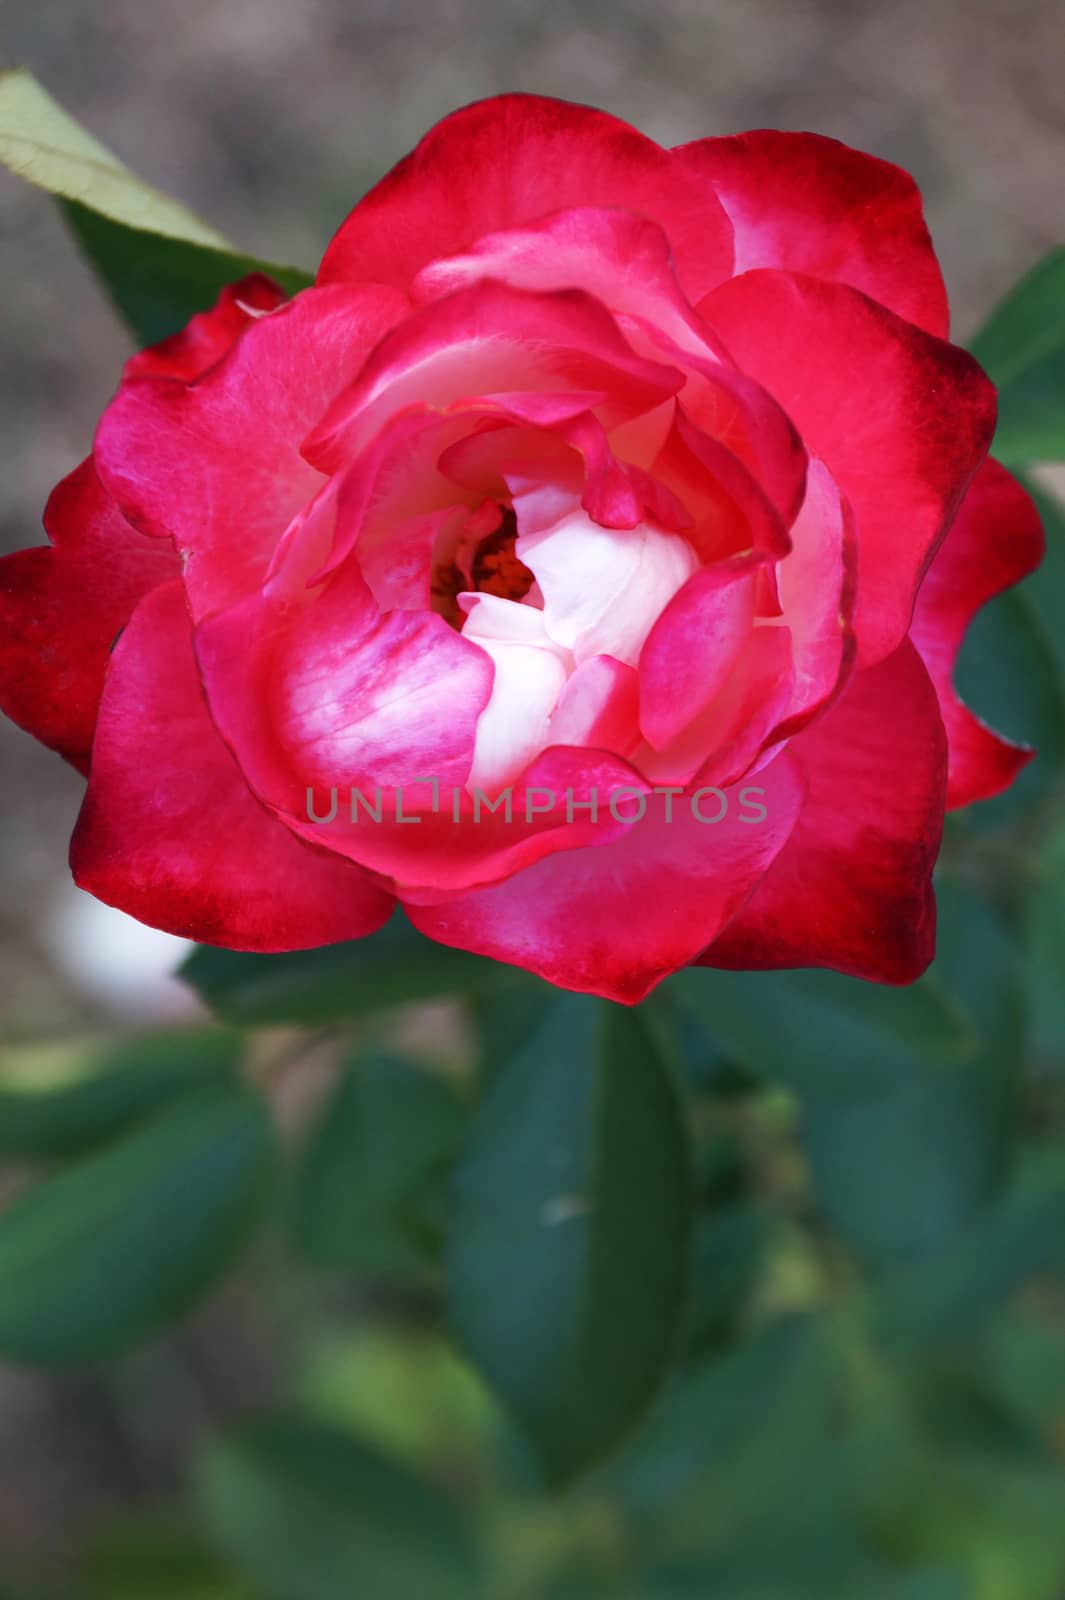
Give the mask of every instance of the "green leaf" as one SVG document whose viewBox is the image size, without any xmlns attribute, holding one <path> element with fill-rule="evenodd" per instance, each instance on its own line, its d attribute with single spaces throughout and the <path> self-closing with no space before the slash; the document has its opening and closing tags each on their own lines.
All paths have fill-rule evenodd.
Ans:
<svg viewBox="0 0 1065 1600">
<path fill-rule="evenodd" d="M 396 1058 L 370 1057 L 345 1069 L 318 1117 L 298 1165 L 292 1199 L 291 1227 L 294 1246 L 303 1259 L 318 1267 L 343 1272 L 388 1273 L 417 1267 L 426 1245 L 423 1206 L 456 1155 L 466 1120 L 466 1108 L 443 1078 Z"/>
<path fill-rule="evenodd" d="M 757 1466 L 763 1455 L 771 1459 L 780 1444 L 778 1436 L 799 1425 L 806 1406 L 812 1406 L 815 1424 L 826 1403 L 825 1346 L 817 1322 L 808 1316 L 777 1319 L 720 1355 L 715 1354 L 679 1374 L 657 1404 L 648 1425 L 609 1472 L 609 1482 L 620 1493 L 628 1509 L 642 1516 L 685 1514 L 685 1505 L 707 1483 L 727 1471 L 737 1494 L 758 1497 Z M 771 1443 L 765 1448 L 759 1441 L 768 1431 Z M 749 1453 L 757 1469 L 747 1473 Z"/>
<path fill-rule="evenodd" d="M 0 1352 L 15 1361 L 44 1366 L 79 1364 L 108 1358 L 151 1336 L 188 1311 L 228 1267 L 258 1218 L 273 1157 L 272 1128 L 265 1104 L 249 1090 L 237 1087 L 190 1098 L 148 1120 L 119 1142 L 20 1193 L 0 1216 Z"/>
<path fill-rule="evenodd" d="M 570 1478 L 617 1445 L 644 1413 L 668 1371 L 683 1325 L 692 1198 L 689 1151 L 678 1095 L 641 1016 L 576 996 L 557 996 L 538 1027 L 490 1082 L 458 1171 L 456 1209 L 448 1251 L 451 1323 L 461 1344 L 536 1446 L 546 1474 L 554 1484 Z"/>
<path fill-rule="evenodd" d="M 90 1541 L 77 1560 L 76 1600 L 170 1600 L 255 1600 L 244 1580 L 222 1565 L 213 1551 L 205 1547 L 199 1530 L 183 1521 L 141 1508 L 135 1520 L 131 1517 L 92 1531 Z"/>
<path fill-rule="evenodd" d="M 1044 796 L 1065 765 L 1065 682 L 1049 632 L 1034 602 L 1042 579 L 1037 574 L 1022 587 L 999 595 L 976 615 L 965 637 L 956 668 L 956 681 L 960 697 L 995 729 L 1013 740 L 1033 746 L 1039 754 L 1022 772 L 1009 791 L 966 811 L 966 824 L 984 831 L 1020 817 Z"/>
<path fill-rule="evenodd" d="M 692 1299 L 689 1314 L 689 1345 L 698 1348 L 726 1333 L 744 1306 L 763 1269 L 773 1233 L 773 1219 L 764 1209 L 752 1203 L 741 1203 L 713 1212 L 699 1221 L 695 1239 Z"/>
<path fill-rule="evenodd" d="M 152 344 L 180 329 L 195 313 L 211 307 L 222 288 L 252 272 L 265 272 L 291 294 L 313 281 L 308 274 L 234 252 L 224 238 L 189 209 L 141 180 L 68 114 L 26 70 L 0 72 L 0 161 L 18 176 L 51 194 L 58 202 L 73 233 L 140 343 Z"/>
<path fill-rule="evenodd" d="M 972 892 L 946 880 L 937 882 L 939 951 L 931 973 L 943 992 L 954 995 L 977 1026 L 978 1051 L 965 1061 L 930 1061 L 921 1074 L 906 1074 L 874 1096 L 855 1100 L 816 1094 L 803 1099 L 802 1132 L 817 1200 L 840 1237 L 875 1265 L 901 1263 L 940 1251 L 984 1213 L 1009 1179 L 1014 1149 L 1024 1044 L 1021 988 L 1011 941 L 992 911 Z"/>
<path fill-rule="evenodd" d="M 804 1102 L 802 1133 L 819 1208 L 842 1239 L 873 1263 L 893 1263 L 936 1253 L 967 1227 L 996 1194 L 1007 1167 L 1009 1144 L 1002 1114 L 1010 1092 L 998 1062 L 981 1069 L 955 1064 L 930 1069 L 923 1079 L 873 1099 L 850 1101 L 819 1097 Z"/>
<path fill-rule="evenodd" d="M 226 250 L 226 240 L 187 208 L 137 177 L 58 105 L 28 70 L 18 69 L 0 73 L 0 161 L 12 172 L 54 196 L 80 203 L 126 226 Z"/>
<path fill-rule="evenodd" d="M 930 1061 L 958 1060 L 975 1053 L 976 1037 L 963 1011 L 934 979 L 925 978 L 904 989 L 868 983 L 826 971 L 755 973 L 689 969 L 668 980 L 668 992 L 738 1064 L 803 1094 L 867 1096 L 896 1084 L 902 1074 L 921 1075 Z"/>
<path fill-rule="evenodd" d="M 269 1595 L 284 1600 L 348 1600 L 357 1595 L 372 1600 L 473 1600 L 478 1590 L 476 1564 L 466 1528 L 455 1506 L 393 1459 L 340 1430 L 300 1420 L 270 1420 L 239 1438 L 214 1446 L 203 1463 L 201 1490 L 207 1517 L 221 1546 Z"/>
<path fill-rule="evenodd" d="M 972 351 L 999 388 L 998 425 L 993 446 L 994 454 L 1010 464 L 1065 459 L 1065 248 L 1052 251 L 1028 273 L 991 315 L 972 343 Z"/>
<path fill-rule="evenodd" d="M 291 295 L 313 283 L 313 276 L 301 270 L 263 261 L 243 254 L 132 228 L 75 202 L 65 201 L 61 203 L 67 221 L 87 258 L 108 290 L 120 314 L 142 345 L 154 344 L 182 328 L 193 315 L 212 306 L 225 286 L 253 273 L 264 273 Z"/>
<path fill-rule="evenodd" d="M 318 1023 L 349 1019 L 396 1005 L 454 994 L 479 995 L 532 980 L 515 969 L 435 943 L 416 932 L 400 913 L 381 930 L 368 938 L 285 955 L 254 955 L 207 947 L 199 948 L 185 963 L 180 973 L 223 1020 L 239 1025 L 274 1023 Z"/>
<path fill-rule="evenodd" d="M 883 1335 L 893 1346 L 916 1349 L 974 1336 L 983 1324 L 1020 1286 L 1040 1273 L 1065 1273 L 1065 1153 L 1049 1147 L 1027 1155 L 1008 1191 L 991 1211 L 946 1251 L 933 1259 L 892 1275 L 880 1284 L 876 1297 L 877 1319 Z"/>
<path fill-rule="evenodd" d="M 129 1041 L 108 1052 L 87 1075 L 59 1088 L 38 1091 L 0 1090 L 0 1155 L 29 1160 L 72 1157 L 114 1138 L 170 1101 L 207 1088 L 232 1083 L 243 1045 L 238 1035 L 218 1030 L 199 1030 Z"/>
<path fill-rule="evenodd" d="M 1059 870 L 1040 881 L 1028 898 L 1025 909 L 1026 973 L 1036 1049 L 1042 1058 L 1049 1058 L 1057 1072 L 1065 1071 L 1065 862 Z"/>
</svg>

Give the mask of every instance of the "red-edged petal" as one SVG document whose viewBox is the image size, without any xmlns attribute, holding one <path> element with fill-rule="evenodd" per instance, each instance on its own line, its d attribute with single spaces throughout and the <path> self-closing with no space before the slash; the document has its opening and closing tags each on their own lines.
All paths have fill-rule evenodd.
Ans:
<svg viewBox="0 0 1065 1600">
<path fill-rule="evenodd" d="M 682 147 L 675 153 L 706 180 L 726 209 L 735 230 L 735 274 L 759 267 L 777 267 L 851 285 L 937 337 L 948 336 L 947 295 L 923 214 L 921 196 L 913 178 L 902 169 L 818 134 L 760 130 L 729 137 L 704 139 Z"/>
<path fill-rule="evenodd" d="M 186 582 L 196 616 L 228 603 L 257 586 L 288 523 L 321 486 L 322 478 L 298 453 L 302 439 L 339 390 L 348 383 L 371 347 L 406 310 L 406 298 L 379 286 L 343 287 L 306 291 L 278 310 L 251 323 L 235 346 L 193 386 L 149 376 L 125 381 L 100 422 L 94 453 L 100 478 L 131 522 L 144 532 L 172 537 L 180 550 L 187 553 Z"/>
<path fill-rule="evenodd" d="M 699 782 L 726 788 L 758 764 L 767 748 L 773 745 L 795 698 L 795 673 L 791 636 L 787 626 L 760 623 L 754 626 L 734 660 L 733 667 L 719 691 L 661 752 L 646 742 L 634 753 L 634 764 L 650 779 L 658 784 Z"/>
<path fill-rule="evenodd" d="M 786 723 L 779 730 L 780 737 L 793 733 L 838 693 L 853 667 L 855 644 L 852 621 L 856 596 L 857 553 L 852 514 L 832 477 L 821 461 L 810 461 L 805 500 L 792 530 L 792 551 L 778 567 L 778 589 L 782 617 L 791 634 L 795 677 L 793 697 Z"/>
<path fill-rule="evenodd" d="M 746 465 L 729 449 L 690 422 L 682 405 L 678 404 L 667 437 L 653 464 L 653 476 L 686 506 L 696 525 L 684 534 L 704 562 L 713 562 L 754 549 L 782 557 L 791 546 L 783 517 Z"/>
<path fill-rule="evenodd" d="M 749 637 L 754 622 L 758 556 L 743 556 L 697 571 L 671 599 L 649 632 L 638 661 L 640 688 L 640 727 L 656 750 L 666 749 L 724 687 Z"/>
<path fill-rule="evenodd" d="M 953 686 L 953 669 L 964 635 L 975 613 L 992 597 L 1023 578 L 1040 563 L 1045 545 L 1041 519 L 1033 500 L 1004 467 L 989 459 L 979 472 L 921 586 L 910 632 L 936 687 L 949 744 L 948 808 L 952 809 L 994 796 L 1009 786 L 1034 753 L 1029 747 L 1011 743 L 995 733 L 963 704 Z"/>
<path fill-rule="evenodd" d="M 651 409 L 680 389 L 684 376 L 675 368 L 635 355 L 606 308 L 579 289 L 539 294 L 487 279 L 420 308 L 380 341 L 353 383 L 340 395 L 302 445 L 307 459 L 326 473 L 338 471 L 371 443 L 379 430 L 409 406 L 430 406 L 441 411 L 455 405 L 475 406 L 483 397 L 500 396 L 501 408 L 515 417 L 522 393 L 553 396 L 545 422 L 558 421 L 557 403 L 561 400 L 564 416 L 572 415 L 574 391 L 608 428 Z M 535 402 L 527 420 L 541 421 Z"/>
<path fill-rule="evenodd" d="M 634 668 L 608 655 L 597 655 L 589 658 L 580 664 L 567 681 L 550 720 L 547 742 L 552 745 L 594 746 L 627 757 L 639 743 L 639 680 Z"/>
<path fill-rule="evenodd" d="M 112 646 L 141 597 L 179 572 L 179 561 L 169 544 L 140 535 L 127 523 L 101 485 L 89 457 L 54 489 L 43 517 L 53 545 L 18 551 L 0 561 L 0 704 L 9 717 L 82 770 L 87 770 L 98 706 Z"/>
<path fill-rule="evenodd" d="M 918 653 L 907 640 L 890 658 L 854 676 L 840 702 L 791 741 L 787 749 L 804 771 L 808 794 L 793 833 L 748 903 L 704 954 L 701 964 L 738 969 L 824 966 L 876 982 L 907 983 L 919 976 L 935 954 L 935 910 L 931 879 L 942 833 L 947 765 L 946 741 L 935 693 Z"/>
<path fill-rule="evenodd" d="M 567 749 L 547 750 L 513 784 L 512 818 L 480 809 L 464 786 L 474 753 L 478 720 L 489 698 L 494 668 L 488 654 L 433 614 L 398 612 L 371 619 L 358 575 L 345 570 L 322 593 L 254 598 L 204 620 L 196 631 L 196 647 L 213 716 L 252 789 L 295 833 L 413 889 L 452 892 L 495 880 L 549 852 L 610 838 L 611 826 L 584 813 L 571 825 L 566 811 L 566 790 L 581 800 L 590 788 L 635 781 L 631 768 L 609 755 Z M 534 796 L 526 816 L 527 794 L 550 790 L 557 802 L 546 808 Z"/>
<path fill-rule="evenodd" d="M 255 595 L 204 620 L 196 631 L 196 648 L 213 714 L 250 780 L 267 800 L 299 815 L 308 786 L 371 788 L 410 784 L 416 777 L 433 775 L 445 783 L 466 781 L 472 759 L 477 720 L 491 693 L 493 670 L 488 655 L 432 612 L 408 611 L 380 612 L 357 568 L 350 564 L 321 588 L 286 593 L 280 574 L 265 595 Z"/>
<path fill-rule="evenodd" d="M 677 284 L 669 241 L 663 229 L 647 217 L 628 211 L 583 206 L 543 217 L 532 226 L 493 233 L 477 240 L 467 253 L 429 262 L 416 278 L 411 291 L 416 304 L 432 300 L 489 277 L 517 287 L 541 292 L 580 288 L 607 306 L 615 316 L 634 317 L 655 327 L 678 348 L 703 357 L 721 354 L 712 347 L 710 331 L 701 323 Z"/>
<path fill-rule="evenodd" d="M 198 378 L 221 358 L 250 323 L 284 303 L 287 297 L 273 281 L 264 275 L 255 273 L 225 287 L 212 309 L 193 316 L 185 327 L 173 335 L 129 357 L 124 368 L 124 378 L 147 376 L 173 377 L 189 382 Z"/>
<path fill-rule="evenodd" d="M 385 923 L 395 903 L 360 869 L 295 837 L 255 800 L 209 717 L 193 657 L 189 617 L 180 582 L 170 582 L 143 600 L 115 648 L 101 704 L 89 786 L 72 840 L 71 863 L 77 883 L 98 898 L 168 932 L 225 947 L 268 952 L 306 948 L 363 936 Z"/>
<path fill-rule="evenodd" d="M 318 281 L 373 280 L 407 286 L 426 263 L 461 252 L 483 237 L 569 207 L 621 207 L 658 221 L 669 237 L 681 285 L 692 299 L 729 275 L 732 263 L 731 228 L 720 204 L 700 175 L 624 122 L 598 110 L 538 96 L 508 94 L 467 106 L 444 119 L 358 204 L 338 230 L 323 259 Z"/>
<path fill-rule="evenodd" d="M 723 820 L 711 821 L 722 810 L 718 796 L 704 793 L 697 805 L 705 821 L 696 821 L 689 797 L 652 796 L 643 819 L 631 822 L 620 837 L 599 848 L 552 856 L 500 885 L 430 907 L 406 905 L 413 924 L 434 940 L 525 968 L 563 988 L 593 993 L 624 1003 L 637 1003 L 662 979 L 690 962 L 740 907 L 786 841 L 801 805 L 802 784 L 786 752 L 759 777 L 765 820 L 746 822 L 737 791 L 728 795 Z M 619 810 L 636 812 L 619 798 Z"/>
<path fill-rule="evenodd" d="M 795 423 L 810 453 L 824 461 L 854 511 L 858 550 L 858 594 L 855 627 L 861 664 L 871 664 L 895 650 L 908 629 L 917 589 L 939 541 L 985 455 L 995 424 L 995 390 L 974 360 L 963 351 L 929 335 L 846 286 L 779 271 L 756 270 L 730 281 L 702 302 L 700 310 L 719 332 L 741 367 L 769 389 Z"/>
</svg>

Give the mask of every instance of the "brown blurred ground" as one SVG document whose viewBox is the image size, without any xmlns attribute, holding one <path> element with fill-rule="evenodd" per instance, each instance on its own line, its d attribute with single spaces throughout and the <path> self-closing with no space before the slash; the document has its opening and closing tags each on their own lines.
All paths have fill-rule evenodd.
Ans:
<svg viewBox="0 0 1065 1600">
<path fill-rule="evenodd" d="M 1054 0 L 619 0 L 541 5 L 529 0 L 172 0 L 2 0 L 0 43 L 5 64 L 29 64 L 54 94 L 144 175 L 194 205 L 244 247 L 311 266 L 346 209 L 436 118 L 465 101 L 510 88 L 542 91 L 606 106 L 666 143 L 760 125 L 816 129 L 907 165 L 923 187 L 963 338 L 1026 267 L 1065 235 L 1065 6 Z M 126 350 L 126 341 L 44 197 L 0 176 L 5 291 L 0 316 L 0 436 L 5 448 L 0 544 L 9 549 L 39 538 L 39 511 L 52 484 L 83 455 Z M 101 1013 L 65 971 L 72 935 L 57 936 L 56 919 L 71 908 L 64 855 L 82 784 L 62 763 L 5 724 L 0 732 L 4 776 L 0 860 L 0 1030 L 31 1037 L 82 1025 Z M 101 1010 L 122 1011 L 121 996 Z"/>
</svg>

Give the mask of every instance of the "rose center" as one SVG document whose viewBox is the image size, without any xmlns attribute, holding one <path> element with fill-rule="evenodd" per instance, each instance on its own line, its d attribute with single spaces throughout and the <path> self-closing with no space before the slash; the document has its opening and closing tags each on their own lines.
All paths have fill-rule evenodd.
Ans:
<svg viewBox="0 0 1065 1600">
<path fill-rule="evenodd" d="M 480 592 L 516 602 L 523 600 L 535 582 L 535 576 L 516 554 L 518 531 L 514 510 L 508 506 L 486 508 L 490 514 L 494 513 L 492 531 L 482 532 L 486 516 L 476 513 L 449 556 L 435 563 L 432 576 L 432 607 L 456 628 L 460 630 L 465 619 L 456 597 L 463 592 Z"/>
</svg>

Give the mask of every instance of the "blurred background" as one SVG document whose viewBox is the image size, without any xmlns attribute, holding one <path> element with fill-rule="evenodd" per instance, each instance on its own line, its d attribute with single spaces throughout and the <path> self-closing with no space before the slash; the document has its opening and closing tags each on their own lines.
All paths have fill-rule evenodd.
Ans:
<svg viewBox="0 0 1065 1600">
<path fill-rule="evenodd" d="M 247 252 L 312 269 L 347 208 L 444 113 L 473 99 L 514 88 L 553 94 L 610 108 L 665 144 L 760 126 L 819 130 L 901 164 L 918 178 L 952 298 L 956 335 L 963 342 L 1025 270 L 1065 237 L 1065 17 L 1060 0 L 566 0 L 529 0 L 270 0 L 3 0 L 0 18 L 2 65 L 26 64 L 73 115 L 148 180 L 183 199 Z M 265 1321 L 253 1279 L 230 1287 L 175 1344 L 109 1377 L 47 1379 L 0 1366 L 0 1582 L 7 1563 L 63 1567 L 66 1552 L 103 1519 L 167 1498 L 198 1430 L 271 1396 L 305 1310 L 299 1289 Z M 24 1062 L 48 1061 L 60 1044 L 200 1018 L 199 1001 L 170 977 L 181 947 L 97 905 L 70 886 L 64 861 L 83 781 L 59 760 L 3 721 L 0 838 L 0 1030 Z M 0 173 L 4 292 L 0 306 L 0 433 L 4 454 L 0 549 L 38 541 L 41 509 L 52 485 L 84 455 L 130 344 L 47 197 Z M 374 1344 L 340 1344 L 305 1380 L 335 1408 L 373 1409 L 372 1394 L 426 1392 L 425 1415 L 402 1426 L 477 1436 L 488 1403 L 457 1368 L 421 1362 L 412 1391 L 403 1346 Z M 139 1590 L 103 1576 L 93 1594 L 154 1596 L 156 1577 Z M 417 1013 L 400 1024 L 416 1043 L 438 1031 L 438 1018 Z M 445 1033 L 461 1055 L 461 1027 L 448 1018 Z"/>
</svg>

